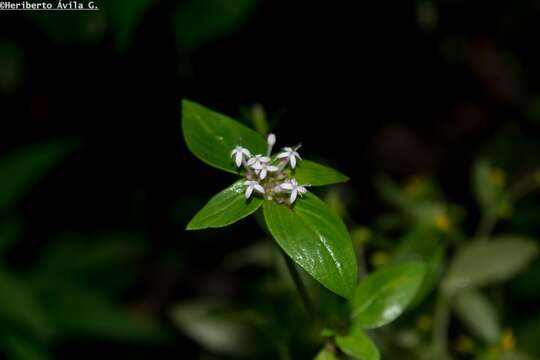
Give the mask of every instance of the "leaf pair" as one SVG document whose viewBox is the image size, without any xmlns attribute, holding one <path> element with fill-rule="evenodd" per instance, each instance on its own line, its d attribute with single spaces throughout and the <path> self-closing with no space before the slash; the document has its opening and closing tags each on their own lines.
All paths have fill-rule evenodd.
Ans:
<svg viewBox="0 0 540 360">
<path fill-rule="evenodd" d="M 390 267 L 375 272 L 362 281 L 356 289 L 351 302 L 351 327 L 349 333 L 345 335 L 339 335 L 335 337 L 336 345 L 346 354 L 362 360 L 380 360 L 380 355 L 378 349 L 364 331 L 381 327 L 393 321 L 402 314 L 413 300 L 422 283 L 426 270 L 426 266 L 417 262 L 403 264 Z M 327 351 L 322 351 L 319 356 L 330 356 Z"/>
<path fill-rule="evenodd" d="M 245 189 L 244 181 L 237 181 L 231 186 L 214 196 L 187 226 L 188 230 L 223 227 L 231 224 L 251 214 L 263 206 L 264 216 L 268 228 L 280 246 L 302 268 L 327 288 L 344 297 L 350 298 L 356 285 L 357 275 L 356 259 L 349 234 L 341 219 L 313 194 L 308 193 L 291 207 L 258 198 L 245 199 L 243 194 Z M 264 154 L 267 147 L 266 141 L 260 134 L 229 118 L 193 102 L 183 101 L 183 116 L 182 127 L 187 147 L 202 161 L 212 166 L 232 173 L 240 174 L 230 157 L 231 150 L 239 144 L 255 154 Z M 301 183 L 308 183 L 315 186 L 343 182 L 349 179 L 334 169 L 303 159 L 294 170 L 294 176 Z"/>
</svg>

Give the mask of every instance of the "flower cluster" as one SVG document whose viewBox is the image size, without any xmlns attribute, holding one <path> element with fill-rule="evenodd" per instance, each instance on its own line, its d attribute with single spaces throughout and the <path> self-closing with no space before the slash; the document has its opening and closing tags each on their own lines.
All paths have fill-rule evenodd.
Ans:
<svg viewBox="0 0 540 360">
<path fill-rule="evenodd" d="M 293 204 L 297 198 L 307 192 L 306 185 L 300 185 L 293 177 L 292 171 L 302 159 L 297 151 L 301 146 L 283 148 L 281 152 L 274 156 L 271 155 L 273 146 L 275 145 L 276 139 L 275 134 L 269 134 L 267 138 L 268 149 L 266 155 L 260 154 L 252 155 L 249 150 L 241 146 L 236 146 L 231 153 L 231 157 L 238 168 L 243 167 L 245 171 L 245 196 L 247 200 L 254 194 L 259 194 L 269 200 L 274 200 L 280 203 L 288 202 L 289 204 Z"/>
</svg>

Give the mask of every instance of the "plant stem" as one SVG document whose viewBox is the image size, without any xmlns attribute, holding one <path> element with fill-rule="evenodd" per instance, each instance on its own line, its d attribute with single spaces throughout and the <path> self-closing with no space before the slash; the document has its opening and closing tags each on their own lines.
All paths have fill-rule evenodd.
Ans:
<svg viewBox="0 0 540 360">
<path fill-rule="evenodd" d="M 312 319 L 315 319 L 315 314 L 314 309 L 306 288 L 300 277 L 299 273 L 294 262 L 290 258 L 284 251 L 280 249 L 280 251 L 285 261 L 288 270 L 292 278 L 296 288 L 305 307 L 307 312 Z"/>
<path fill-rule="evenodd" d="M 437 299 L 435 310 L 433 326 L 433 337 L 432 341 L 433 347 L 437 355 L 443 360 L 449 359 L 447 346 L 448 329 L 450 312 L 449 305 L 448 301 L 442 293 L 439 293 Z"/>
</svg>

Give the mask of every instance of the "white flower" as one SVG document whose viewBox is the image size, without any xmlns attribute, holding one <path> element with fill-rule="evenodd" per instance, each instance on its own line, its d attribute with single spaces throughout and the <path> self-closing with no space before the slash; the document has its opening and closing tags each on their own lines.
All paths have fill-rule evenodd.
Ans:
<svg viewBox="0 0 540 360">
<path fill-rule="evenodd" d="M 247 165 L 256 170 L 261 170 L 263 166 L 263 164 L 266 164 L 270 162 L 270 157 L 261 155 L 257 155 L 247 160 Z"/>
<path fill-rule="evenodd" d="M 279 167 L 265 163 L 261 163 L 261 168 L 258 170 L 256 170 L 260 179 L 262 180 L 266 178 L 268 172 L 275 172 L 279 170 Z"/>
<path fill-rule="evenodd" d="M 250 198 L 254 190 L 262 194 L 266 193 L 265 192 L 264 188 L 256 181 L 252 180 L 248 180 L 244 183 L 247 187 L 245 193 L 245 198 L 248 199 Z"/>
<path fill-rule="evenodd" d="M 235 163 L 238 168 L 242 165 L 243 158 L 249 159 L 251 156 L 251 154 L 249 150 L 240 146 L 236 146 L 232 151 L 231 153 L 231 157 L 234 157 Z"/>
<path fill-rule="evenodd" d="M 275 134 L 271 133 L 270 133 L 267 138 L 267 143 L 269 147 L 273 147 L 274 146 L 276 142 L 276 138 Z"/>
<path fill-rule="evenodd" d="M 298 147 L 294 148 L 294 149 L 290 147 L 285 147 L 282 152 L 277 155 L 277 159 L 286 159 L 290 164 L 293 169 L 295 168 L 297 160 L 296 159 L 302 160 L 299 154 L 296 150 L 298 149 Z"/>
<path fill-rule="evenodd" d="M 290 192 L 290 200 L 289 198 L 291 205 L 295 201 L 298 195 L 303 196 L 301 195 L 307 192 L 307 189 L 304 187 L 309 185 L 299 185 L 295 179 L 291 179 L 290 181 L 282 183 L 280 186 L 281 188 Z"/>
</svg>

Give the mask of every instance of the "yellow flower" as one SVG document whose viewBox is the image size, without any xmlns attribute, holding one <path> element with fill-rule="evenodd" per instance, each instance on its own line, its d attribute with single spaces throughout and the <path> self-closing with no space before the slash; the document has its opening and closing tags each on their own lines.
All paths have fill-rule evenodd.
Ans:
<svg viewBox="0 0 540 360">
<path fill-rule="evenodd" d="M 505 184 L 506 180 L 506 174 L 503 170 L 498 168 L 495 168 L 491 170 L 489 177 L 490 181 L 494 184 L 501 187 Z"/>
<path fill-rule="evenodd" d="M 515 338 L 512 329 L 506 329 L 502 332 L 500 340 L 500 347 L 503 352 L 509 352 L 514 350 L 515 348 Z"/>
<path fill-rule="evenodd" d="M 446 232 L 450 229 L 450 220 L 446 214 L 439 214 L 435 216 L 434 223 L 435 227 L 440 230 Z"/>
<path fill-rule="evenodd" d="M 373 266 L 378 268 L 388 263 L 390 259 L 390 257 L 388 253 L 384 251 L 375 251 L 371 256 L 370 260 Z"/>
</svg>

